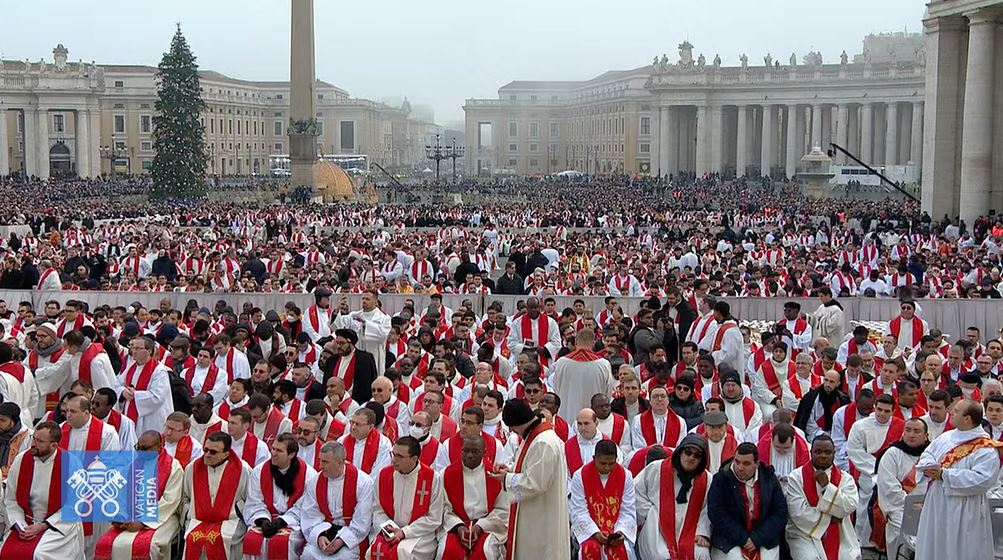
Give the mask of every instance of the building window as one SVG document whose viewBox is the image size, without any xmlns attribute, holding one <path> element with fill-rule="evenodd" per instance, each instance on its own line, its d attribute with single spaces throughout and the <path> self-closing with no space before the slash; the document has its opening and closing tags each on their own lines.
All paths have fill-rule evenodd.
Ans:
<svg viewBox="0 0 1003 560">
<path fill-rule="evenodd" d="M 531 143 L 529 146 L 529 151 L 533 153 L 535 153 L 539 151 L 539 145 L 536 143 Z"/>
<path fill-rule="evenodd" d="M 317 94 L 317 98 L 322 100 L 324 97 L 325 96 L 321 93 L 322 94 Z"/>
<path fill-rule="evenodd" d="M 509 158 L 508 163 L 509 167 L 515 167 L 517 164 L 517 160 L 513 158 Z"/>
<path fill-rule="evenodd" d="M 116 80 L 114 83 L 114 87 L 117 88 L 123 88 L 124 86 L 124 81 L 120 80 Z"/>
<path fill-rule="evenodd" d="M 125 115 L 114 115 L 114 133 L 125 133 L 125 125 L 126 119 Z"/>
<path fill-rule="evenodd" d="M 142 163 L 142 169 L 148 171 L 152 170 L 152 161 L 150 160 L 143 160 Z"/>
<path fill-rule="evenodd" d="M 317 123 L 317 134 L 322 136 L 324 132 L 323 121 L 318 120 Z"/>
<path fill-rule="evenodd" d="M 152 151 L 152 142 L 148 141 L 144 141 L 142 142 L 141 143 L 141 150 L 144 151 Z"/>
<path fill-rule="evenodd" d="M 518 135 L 518 123 L 513 121 L 509 123 L 509 137 L 517 137 Z"/>
<path fill-rule="evenodd" d="M 61 133 L 65 132 L 65 119 L 64 115 L 56 112 L 53 116 L 53 132 L 57 133 Z"/>
<path fill-rule="evenodd" d="M 643 154 L 645 154 L 650 153 L 650 144 L 648 143 L 641 143 L 639 146 L 639 152 Z"/>
<path fill-rule="evenodd" d="M 559 98 L 558 95 L 552 95 L 551 97 L 551 101 L 555 101 L 554 102 L 558 101 Z"/>
<path fill-rule="evenodd" d="M 276 112 L 272 115 L 275 117 L 281 117 L 282 115 L 282 113 L 280 112 Z"/>
<path fill-rule="evenodd" d="M 146 103 L 144 103 L 140 105 L 140 109 L 150 109 L 150 104 Z"/>
<path fill-rule="evenodd" d="M 538 100 L 538 96 L 536 95 L 531 95 L 531 101 L 536 101 Z"/>
<path fill-rule="evenodd" d="M 241 121 L 239 120 L 238 119 L 236 123 L 237 125 L 237 133 L 238 135 L 241 134 Z"/>
<path fill-rule="evenodd" d="M 513 101 L 517 100 L 517 95 L 513 94 L 511 94 L 509 98 L 509 99 Z"/>
<path fill-rule="evenodd" d="M 511 152 L 516 152 L 517 150 L 517 144 L 511 143 L 508 146 L 508 151 Z"/>
<path fill-rule="evenodd" d="M 529 166 L 532 167 L 538 167 L 539 164 L 537 159 L 530 159 L 529 162 Z"/>
<path fill-rule="evenodd" d="M 640 117 L 640 124 L 639 129 L 640 127 L 639 135 L 650 135 L 650 124 L 651 122 L 650 117 Z"/>
<path fill-rule="evenodd" d="M 210 125 L 210 133 L 214 134 L 215 132 L 215 121 L 214 119 L 210 119 L 209 123 Z"/>
<path fill-rule="evenodd" d="M 141 115 L 141 133 L 150 133 L 152 126 L 152 119 L 150 115 Z"/>
<path fill-rule="evenodd" d="M 275 121 L 274 124 L 274 135 L 277 136 L 282 136 L 282 134 L 283 126 L 281 121 Z"/>
<path fill-rule="evenodd" d="M 283 148 L 283 144 L 281 143 L 275 143 L 273 147 L 274 151 L 277 153 L 282 153 Z"/>
<path fill-rule="evenodd" d="M 558 138 L 560 135 L 560 122 L 550 122 L 550 138 Z"/>
<path fill-rule="evenodd" d="M 125 150 L 126 148 L 126 142 L 124 141 L 115 141 L 115 149 L 118 150 Z"/>
<path fill-rule="evenodd" d="M 532 138 L 539 138 L 539 122 L 531 122 L 529 126 L 530 126 L 529 131 L 529 136 Z"/>
<path fill-rule="evenodd" d="M 282 99 L 284 98 L 283 94 L 277 94 L 275 98 L 278 99 Z"/>
<path fill-rule="evenodd" d="M 340 129 L 340 148 L 343 150 L 355 150 L 356 141 L 355 140 L 355 121 L 342 121 L 339 123 Z"/>
</svg>

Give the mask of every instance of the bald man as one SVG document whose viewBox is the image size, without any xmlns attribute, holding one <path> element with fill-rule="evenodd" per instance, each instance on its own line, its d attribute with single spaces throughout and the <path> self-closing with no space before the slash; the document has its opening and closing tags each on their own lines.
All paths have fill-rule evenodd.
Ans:
<svg viewBox="0 0 1003 560">
<path fill-rule="evenodd" d="M 393 383 L 387 376 L 380 376 L 375 379 L 371 385 L 372 394 L 373 396 L 372 401 L 379 403 L 384 407 L 385 415 L 398 423 L 398 433 L 405 434 L 410 426 L 411 413 L 409 408 L 406 404 L 399 400 L 393 387 Z"/>
<path fill-rule="evenodd" d="M 576 434 L 565 443 L 565 458 L 569 480 L 583 466 L 591 462 L 594 456 L 596 445 L 599 441 L 609 438 L 600 431 L 598 425 L 599 420 L 594 410 L 590 408 L 583 408 L 576 414 Z M 624 455 L 618 446 L 617 460 L 622 463 Z"/>
</svg>

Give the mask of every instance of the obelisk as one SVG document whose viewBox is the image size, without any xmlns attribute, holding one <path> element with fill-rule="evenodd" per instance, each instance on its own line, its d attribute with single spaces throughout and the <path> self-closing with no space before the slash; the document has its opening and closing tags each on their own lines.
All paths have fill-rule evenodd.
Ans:
<svg viewBox="0 0 1003 560">
<path fill-rule="evenodd" d="M 290 123 L 288 127 L 292 186 L 308 185 L 314 187 L 313 167 L 317 159 L 315 105 L 315 51 L 314 28 L 314 0 L 291 0 L 290 75 Z"/>
</svg>

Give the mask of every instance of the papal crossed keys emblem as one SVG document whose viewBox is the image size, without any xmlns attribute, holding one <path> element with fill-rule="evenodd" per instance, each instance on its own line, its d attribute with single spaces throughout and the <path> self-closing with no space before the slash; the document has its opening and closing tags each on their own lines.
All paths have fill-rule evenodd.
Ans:
<svg viewBox="0 0 1003 560">
<path fill-rule="evenodd" d="M 107 518 L 116 517 L 120 511 L 118 500 L 119 492 L 126 486 L 128 481 L 120 472 L 110 469 L 96 455 L 92 462 L 85 468 L 78 469 L 69 476 L 67 483 L 74 491 L 78 501 L 73 505 L 73 511 L 81 518 L 90 517 L 94 511 L 94 501 L 100 502 L 101 514 Z"/>
</svg>

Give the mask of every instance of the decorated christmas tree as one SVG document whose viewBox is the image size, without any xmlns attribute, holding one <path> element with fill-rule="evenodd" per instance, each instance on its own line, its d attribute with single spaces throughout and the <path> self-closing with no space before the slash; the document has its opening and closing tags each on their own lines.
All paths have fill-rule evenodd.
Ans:
<svg viewBox="0 0 1003 560">
<path fill-rule="evenodd" d="M 156 113 L 153 118 L 155 155 L 151 172 L 154 185 L 149 197 L 155 199 L 189 199 L 205 197 L 206 166 L 208 159 L 205 147 L 204 128 L 200 121 L 200 115 L 204 108 L 196 60 L 183 36 L 179 25 L 169 52 L 164 54 L 158 68 L 158 98 L 155 104 Z"/>
</svg>

